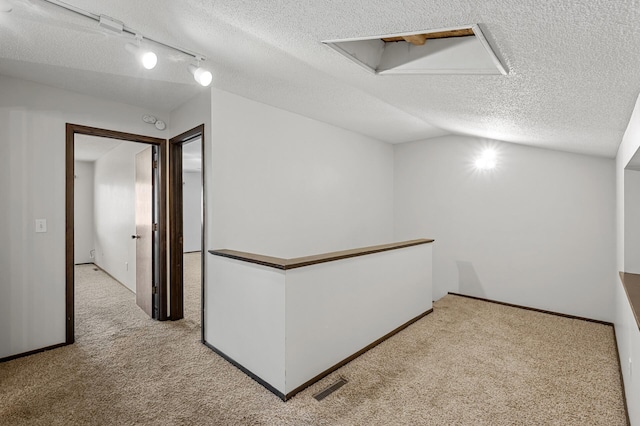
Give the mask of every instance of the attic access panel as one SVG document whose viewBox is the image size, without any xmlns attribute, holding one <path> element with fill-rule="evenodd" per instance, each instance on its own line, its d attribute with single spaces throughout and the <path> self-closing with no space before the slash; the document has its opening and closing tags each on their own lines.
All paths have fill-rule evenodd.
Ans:
<svg viewBox="0 0 640 426">
<path fill-rule="evenodd" d="M 495 54 L 477 24 L 469 26 L 358 38 L 326 41 L 322 42 L 374 74 L 499 74 L 506 75 L 507 71 Z"/>
</svg>

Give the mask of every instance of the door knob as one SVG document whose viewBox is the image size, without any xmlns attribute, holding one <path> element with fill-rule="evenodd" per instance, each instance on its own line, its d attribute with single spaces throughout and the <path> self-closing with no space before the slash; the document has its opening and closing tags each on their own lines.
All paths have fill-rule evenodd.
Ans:
<svg viewBox="0 0 640 426">
<path fill-rule="evenodd" d="M 140 235 L 132 235 L 131 238 L 134 239 L 139 239 L 141 238 Z"/>
</svg>

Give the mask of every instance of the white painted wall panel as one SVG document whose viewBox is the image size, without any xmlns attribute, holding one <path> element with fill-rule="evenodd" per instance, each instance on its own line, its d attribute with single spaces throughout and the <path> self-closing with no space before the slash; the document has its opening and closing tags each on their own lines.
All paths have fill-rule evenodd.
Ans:
<svg viewBox="0 0 640 426">
<path fill-rule="evenodd" d="M 637 425 L 640 421 L 640 404 L 638 404 L 640 396 L 640 373 L 639 369 L 640 363 L 640 332 L 637 327 L 632 329 L 633 322 L 635 319 L 631 314 L 628 303 L 625 307 L 625 322 L 630 325 L 628 339 L 630 348 L 628 358 L 620 360 L 625 372 L 625 386 L 628 409 L 631 421 L 631 425 Z"/>
<path fill-rule="evenodd" d="M 207 316 L 205 324 L 206 341 L 215 347 L 281 392 L 285 394 L 285 276 L 283 271 L 221 257 L 209 255 L 208 260 L 210 274 L 205 292 L 207 303 Z"/>
<path fill-rule="evenodd" d="M 640 406 L 637 402 L 640 397 L 640 333 L 624 289 L 620 283 L 616 289 L 616 311 L 615 328 L 621 369 L 623 376 L 628 410 L 632 425 L 636 425 L 640 420 Z"/>
<path fill-rule="evenodd" d="M 142 115 L 151 113 L 164 118 L 166 113 L 106 101 L 22 80 L 0 76 L 0 150 L 0 168 L 3 178 L 0 184 L 0 197 L 8 202 L 8 208 L 0 209 L 0 236 L 3 242 L 0 246 L 0 264 L 2 268 L 0 285 L 0 358 L 65 342 L 65 123 L 72 123 L 153 136 L 165 135 L 141 121 Z M 46 218 L 49 232 L 36 234 L 34 220 Z"/>
<path fill-rule="evenodd" d="M 418 237 L 435 238 L 437 245 L 434 249 L 434 300 L 451 291 L 558 312 L 608 321 L 614 319 L 614 298 L 612 272 L 615 268 L 615 219 L 614 164 L 613 160 L 539 149 L 461 136 L 451 136 L 395 146 L 396 240 Z M 498 152 L 498 167 L 494 170 L 481 172 L 474 169 L 474 162 L 486 145 L 492 145 Z"/>
<path fill-rule="evenodd" d="M 204 166 L 207 174 L 207 248 L 226 248 L 288 258 L 384 243 L 392 242 L 393 212 L 393 148 L 388 144 L 288 112 L 215 89 L 211 89 L 211 137 L 205 140 Z M 220 306 L 237 288 L 227 286 L 219 276 L 218 261 L 207 253 L 207 263 L 205 339 L 216 347 L 221 340 L 231 345 L 242 333 L 220 330 L 235 322 L 229 319 L 243 320 L 236 310 L 244 311 L 255 305 L 256 312 L 266 314 L 279 309 L 262 287 L 249 291 L 242 300 L 248 300 L 248 306 Z M 235 359 L 284 393 L 284 382 L 271 382 L 270 376 L 262 377 L 264 366 L 252 364 L 257 360 Z M 251 348 L 264 356 L 264 345 Z M 284 343 L 277 349 L 282 351 L 282 366 L 284 370 Z M 284 317 L 280 329 L 284 340 Z M 282 286 L 281 303 L 285 299 Z M 236 353 L 227 353 L 233 358 Z"/>
<path fill-rule="evenodd" d="M 201 92 L 170 113 L 170 121 L 171 127 L 166 130 L 170 131 L 168 138 L 176 136 L 200 125 L 204 123 L 205 129 L 205 140 L 208 139 L 210 143 L 211 119 L 211 88 L 201 88 Z"/>
<path fill-rule="evenodd" d="M 94 163 L 85 161 L 74 161 L 74 172 L 75 176 L 74 183 L 74 264 L 91 263 L 95 260 L 92 255 L 94 245 Z"/>
<path fill-rule="evenodd" d="M 393 242 L 393 147 L 389 144 L 219 90 L 212 89 L 212 130 L 210 163 L 205 164 L 211 172 L 207 179 L 213 199 L 208 214 L 210 248 L 224 248 L 288 258 Z"/>
<path fill-rule="evenodd" d="M 17 336 L 12 338 L 14 331 L 9 324 L 15 314 L 12 310 L 11 294 L 21 283 L 13 282 L 11 278 L 12 266 L 11 252 L 13 245 L 10 240 L 11 227 L 16 225 L 11 222 L 13 206 L 9 201 L 12 188 L 12 181 L 17 177 L 11 178 L 15 171 L 11 170 L 9 161 L 12 153 L 16 148 L 15 143 L 9 138 L 10 134 L 11 112 L 9 108 L 0 107 L 0 134 L 4 137 L 0 138 L 0 198 L 7 201 L 0 203 L 0 241 L 4 242 L 0 246 L 0 271 L 4 271 L 0 276 L 0 317 L 2 321 L 0 325 L 0 357 L 14 354 L 20 343 Z"/>
<path fill-rule="evenodd" d="M 202 220 L 202 201 L 202 188 L 201 173 L 195 172 L 183 172 L 183 248 L 184 252 L 192 252 L 201 250 Z"/>
<path fill-rule="evenodd" d="M 625 214 L 625 167 L 640 147 L 640 98 L 638 98 L 633 112 L 616 157 L 616 200 L 617 222 L 617 266 L 614 279 L 616 284 L 616 315 L 614 319 L 621 367 L 623 376 L 630 420 L 632 425 L 640 424 L 640 396 L 640 332 L 630 307 L 626 294 L 616 271 L 625 271 L 625 227 L 628 219 Z M 632 368 L 628 365 L 631 359 Z"/>
<path fill-rule="evenodd" d="M 135 155 L 141 151 L 147 149 L 150 145 L 131 142 L 123 142 L 95 162 L 94 187 L 95 230 L 94 241 L 96 250 L 95 263 L 135 293 L 136 289 L 136 241 L 130 237 L 136 234 L 135 209 Z"/>
<path fill-rule="evenodd" d="M 640 274 L 640 171 L 630 170 L 625 170 L 624 175 L 624 270 L 626 272 Z"/>
<path fill-rule="evenodd" d="M 0 102 L 2 106 L 3 122 L 8 126 L 0 128 L 0 144 L 2 148 L 0 167 L 9 178 L 0 182 L 0 198 L 9 206 L 0 221 L 1 236 L 0 255 L 4 267 L 0 276 L 0 299 L 6 301 L 0 313 L 0 358 L 63 342 L 65 337 L 64 282 L 64 239 L 65 235 L 64 218 L 64 165 L 60 170 L 60 162 L 64 163 L 64 150 L 58 150 L 54 140 L 64 141 L 64 131 L 58 125 L 61 115 L 54 112 L 33 114 L 25 108 L 6 107 L 7 103 L 0 89 Z M 47 233 L 35 233 L 35 219 L 47 219 Z"/>
<path fill-rule="evenodd" d="M 406 248 L 304 267 L 286 271 L 286 393 L 290 392 L 307 381 L 370 344 L 403 324 L 432 308 L 431 243 Z"/>
</svg>

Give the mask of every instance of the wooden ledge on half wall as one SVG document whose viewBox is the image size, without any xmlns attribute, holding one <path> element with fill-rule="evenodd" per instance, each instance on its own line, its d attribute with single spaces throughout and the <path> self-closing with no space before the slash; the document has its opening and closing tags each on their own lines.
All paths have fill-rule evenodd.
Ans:
<svg viewBox="0 0 640 426">
<path fill-rule="evenodd" d="M 640 274 L 629 273 L 625 272 L 619 272 L 622 283 L 624 288 L 633 313 L 638 327 L 640 330 Z"/>
<path fill-rule="evenodd" d="M 287 259 L 244 252 L 226 249 L 212 250 L 208 250 L 212 255 L 230 258 L 238 260 L 283 270 L 287 270 L 328 262 L 376 253 L 404 248 L 418 245 L 432 243 L 434 239 L 417 239 L 407 241 L 339 251 L 316 255 Z"/>
</svg>

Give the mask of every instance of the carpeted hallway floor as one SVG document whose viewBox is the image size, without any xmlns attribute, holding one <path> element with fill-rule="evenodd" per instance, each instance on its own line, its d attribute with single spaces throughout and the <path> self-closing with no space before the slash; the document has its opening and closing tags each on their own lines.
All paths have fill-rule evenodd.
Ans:
<svg viewBox="0 0 640 426">
<path fill-rule="evenodd" d="M 0 425 L 13 425 L 371 425 L 626 425 L 612 327 L 575 320 L 449 295 L 435 303 L 434 312 L 285 403 L 200 343 L 199 252 L 185 256 L 185 319 L 177 322 L 156 322 L 147 318 L 135 304 L 135 295 L 92 266 L 79 266 L 76 270 L 76 344 L 0 364 Z M 350 382 L 319 403 L 311 396 L 335 381 L 341 375 Z"/>
</svg>

